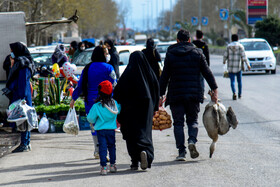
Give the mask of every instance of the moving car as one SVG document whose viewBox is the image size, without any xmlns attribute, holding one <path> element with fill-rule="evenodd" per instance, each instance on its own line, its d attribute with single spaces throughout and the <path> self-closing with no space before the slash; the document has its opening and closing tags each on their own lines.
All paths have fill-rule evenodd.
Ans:
<svg viewBox="0 0 280 187">
<path fill-rule="evenodd" d="M 138 50 L 140 51 L 146 47 L 139 45 L 135 46 L 123 45 L 121 46 L 115 46 L 119 54 L 120 60 L 119 70 L 121 75 L 125 69 L 129 61 L 129 57 L 131 53 Z M 91 62 L 91 56 L 94 48 L 91 48 L 87 49 L 83 52 L 79 54 L 80 55 L 71 62 L 77 66 L 77 70 L 75 73 L 75 75 L 80 75 L 82 71 L 87 64 Z"/>
<path fill-rule="evenodd" d="M 245 39 L 240 39 L 239 41 L 244 47 L 246 56 L 251 67 L 251 71 L 261 71 L 265 70 L 267 74 L 268 73 L 271 72 L 271 74 L 275 74 L 276 72 L 276 59 L 274 55 L 273 51 L 271 47 L 265 39 L 257 38 L 247 38 Z M 245 71 L 248 71 L 247 67 L 245 65 Z"/>
</svg>

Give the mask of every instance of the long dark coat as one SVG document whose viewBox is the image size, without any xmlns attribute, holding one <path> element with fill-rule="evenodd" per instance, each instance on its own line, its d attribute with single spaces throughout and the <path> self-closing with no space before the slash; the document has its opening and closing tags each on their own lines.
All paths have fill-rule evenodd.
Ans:
<svg viewBox="0 0 280 187">
<path fill-rule="evenodd" d="M 132 53 L 129 59 L 129 63 L 124 72 L 120 78 L 118 83 L 114 91 L 114 99 L 121 104 L 121 111 L 118 116 L 118 120 L 121 125 L 121 131 L 123 135 L 123 139 L 126 140 L 128 152 L 131 157 L 133 164 L 140 162 L 140 155 L 141 151 L 146 151 L 148 160 L 148 167 L 150 167 L 154 157 L 154 151 L 152 139 L 152 125 L 153 113 L 158 110 L 159 92 L 159 85 L 156 77 L 147 60 L 142 52 L 138 51 Z"/>
</svg>

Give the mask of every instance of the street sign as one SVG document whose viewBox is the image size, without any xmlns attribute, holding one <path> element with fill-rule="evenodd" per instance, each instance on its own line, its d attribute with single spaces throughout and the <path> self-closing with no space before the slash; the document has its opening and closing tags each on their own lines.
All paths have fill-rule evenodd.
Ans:
<svg viewBox="0 0 280 187">
<path fill-rule="evenodd" d="M 206 26 L 207 24 L 208 26 L 208 17 L 202 17 L 201 21 L 202 25 Z"/>
<path fill-rule="evenodd" d="M 220 9 L 220 15 L 219 13 L 221 20 L 225 20 L 226 21 L 228 19 L 229 15 L 229 10 L 227 9 Z"/>
<path fill-rule="evenodd" d="M 196 17 L 192 17 L 191 20 L 192 25 L 196 26 L 198 23 L 198 18 Z"/>
<path fill-rule="evenodd" d="M 263 20 L 263 17 L 266 17 L 268 13 L 268 0 L 247 0 L 247 23 L 250 24 L 254 24 L 258 21 Z"/>
</svg>

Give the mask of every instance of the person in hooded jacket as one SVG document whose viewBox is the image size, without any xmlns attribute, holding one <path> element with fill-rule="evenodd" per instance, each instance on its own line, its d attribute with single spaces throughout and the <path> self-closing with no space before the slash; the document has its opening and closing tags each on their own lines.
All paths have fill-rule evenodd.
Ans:
<svg viewBox="0 0 280 187">
<path fill-rule="evenodd" d="M 72 95 L 72 100 L 69 107 L 73 108 L 76 100 L 77 100 L 79 96 L 83 93 L 85 98 L 84 100 L 85 102 L 85 106 L 86 114 L 88 114 L 95 101 L 98 96 L 98 86 L 102 81 L 109 80 L 112 84 L 114 88 L 117 83 L 117 80 L 116 75 L 114 69 L 111 65 L 107 63 L 106 59 L 106 55 L 108 55 L 108 49 L 101 46 L 97 46 L 93 50 L 90 63 L 86 65 L 81 74 L 79 82 Z M 94 142 L 95 150 L 94 154 L 95 158 L 99 158 L 98 141 L 97 142 L 96 132 L 92 131 L 92 134 Z"/>
<path fill-rule="evenodd" d="M 58 44 L 56 47 L 51 59 L 52 59 L 52 62 L 53 64 L 56 63 L 60 66 L 58 67 L 62 67 L 64 63 L 68 61 L 67 54 L 66 56 L 65 50 L 65 46 L 62 44 Z"/>
<path fill-rule="evenodd" d="M 111 39 L 107 39 L 104 43 L 105 44 L 109 51 L 110 56 L 110 60 L 111 61 L 107 62 L 113 66 L 116 73 L 117 78 L 118 80 L 120 76 L 119 73 L 119 55 L 116 49 L 112 40 Z"/>
<path fill-rule="evenodd" d="M 148 61 L 156 76 L 159 81 L 160 75 L 160 67 L 158 63 L 159 62 L 161 62 L 161 57 L 159 53 L 155 47 L 154 40 L 151 38 L 149 38 L 146 43 L 146 49 L 143 49 L 142 51 L 145 55 Z"/>
<path fill-rule="evenodd" d="M 201 50 L 195 47 L 190 41 L 190 33 L 185 30 L 180 30 L 177 34 L 177 44 L 172 45 L 168 48 L 160 81 L 160 96 L 165 95 L 166 89 L 168 84 L 168 91 L 165 106 L 170 105 L 170 108 L 174 122 L 174 133 L 176 144 L 179 154 L 176 158 L 177 161 L 185 160 L 186 151 L 184 129 L 184 120 L 185 114 L 188 128 L 188 147 L 192 159 L 197 158 L 199 155 L 195 145 L 197 141 L 198 127 L 198 114 L 200 110 L 199 102 L 203 103 L 203 95 L 201 83 L 201 75 L 205 78 L 213 93 L 212 96 L 212 101 L 217 103 L 217 85 L 214 77 Z M 162 104 L 162 98 L 161 96 L 160 105 Z"/>
<path fill-rule="evenodd" d="M 85 43 L 83 42 L 79 42 L 77 50 L 75 51 L 73 56 L 73 60 L 81 53 L 85 50 L 86 46 L 85 48 Z"/>
<path fill-rule="evenodd" d="M 11 91 L 10 104 L 20 99 L 22 100 L 25 99 L 27 105 L 32 106 L 31 90 L 30 79 L 35 72 L 35 65 L 31 56 L 30 53 L 27 48 L 24 44 L 20 42 L 15 42 L 17 43 L 12 43 L 10 44 L 11 52 L 10 58 L 11 64 L 9 75 L 7 80 L 6 87 L 7 88 Z M 31 132 L 26 130 L 25 132 L 21 132 L 21 142 L 20 144 L 16 149 L 12 151 L 14 153 L 19 152 L 30 151 L 31 149 L 30 140 Z"/>
<path fill-rule="evenodd" d="M 152 137 L 152 133 L 153 115 L 155 111 L 158 111 L 159 93 L 159 86 L 158 81 L 145 56 L 141 51 L 135 51 L 130 56 L 128 65 L 120 78 L 114 92 L 113 98 L 120 104 L 122 109 L 117 119 L 121 126 L 121 130 L 124 140 L 126 140 L 127 148 L 129 155 L 130 155 L 132 164 L 130 166 L 132 170 L 137 170 L 140 162 L 140 167 L 144 170 L 151 167 L 154 157 L 154 151 Z"/>
</svg>

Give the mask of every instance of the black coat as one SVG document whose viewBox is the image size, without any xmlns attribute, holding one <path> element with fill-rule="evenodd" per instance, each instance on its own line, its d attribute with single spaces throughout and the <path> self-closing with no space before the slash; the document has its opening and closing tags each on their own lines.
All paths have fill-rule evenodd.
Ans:
<svg viewBox="0 0 280 187">
<path fill-rule="evenodd" d="M 111 57 L 110 61 L 108 63 L 112 65 L 115 71 L 117 78 L 118 80 L 119 78 L 119 55 L 115 47 L 111 49 L 110 48 L 109 53 Z"/>
<path fill-rule="evenodd" d="M 153 48 L 145 48 L 147 49 L 143 49 L 142 51 L 145 55 L 148 61 L 156 76 L 159 81 L 160 73 L 160 68 L 158 62 L 161 62 L 161 58 L 159 53 L 158 53 L 157 49 Z"/>
<path fill-rule="evenodd" d="M 8 79 L 8 77 L 10 70 L 11 63 L 10 60 L 10 55 L 8 55 L 7 57 L 6 55 L 5 61 L 3 63 L 3 68 L 6 72 L 6 79 Z"/>
<path fill-rule="evenodd" d="M 203 102 L 203 95 L 201 83 L 200 79 L 202 74 L 205 79 L 212 90 L 216 89 L 217 85 L 214 77 L 212 73 L 207 64 L 205 57 L 199 49 L 195 48 L 193 44 L 186 42 L 182 42 L 172 45 L 168 48 L 165 60 L 165 64 L 163 70 L 160 80 L 160 96 L 165 95 L 166 89 L 168 84 L 168 91 L 167 95 L 166 106 L 172 103 L 180 102 L 183 100 L 194 100 L 199 102 Z"/>
<path fill-rule="evenodd" d="M 121 109 L 120 113 L 117 118 L 121 125 L 121 131 L 123 135 L 123 139 L 126 140 L 129 154 L 131 156 L 132 162 L 138 162 L 140 158 L 140 151 L 146 151 L 148 160 L 148 164 L 150 168 L 154 156 L 153 151 L 154 153 L 152 138 L 152 129 L 153 117 L 154 111 L 158 111 L 159 91 L 159 85 L 156 77 L 153 71 L 147 61 L 143 53 L 139 51 L 136 51 L 131 54 L 129 59 L 129 63 L 126 68 L 119 80 L 117 85 L 114 91 L 114 98 L 117 102 L 121 104 Z"/>
<path fill-rule="evenodd" d="M 197 40 L 193 41 L 193 44 L 198 48 L 202 49 L 204 55 L 205 55 L 208 66 L 210 66 L 209 51 L 207 43 L 201 40 Z"/>
</svg>

